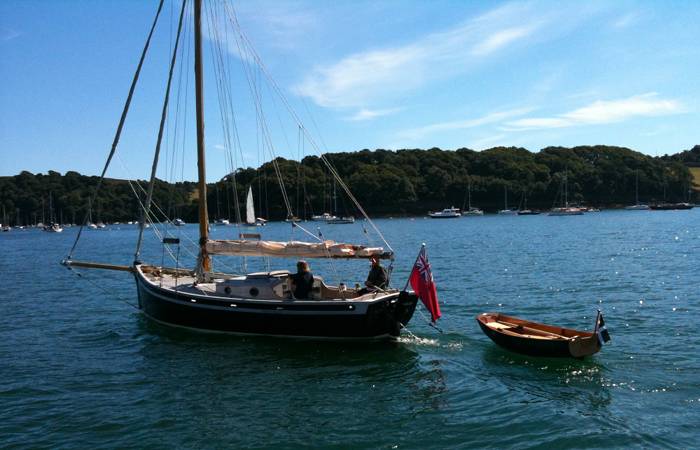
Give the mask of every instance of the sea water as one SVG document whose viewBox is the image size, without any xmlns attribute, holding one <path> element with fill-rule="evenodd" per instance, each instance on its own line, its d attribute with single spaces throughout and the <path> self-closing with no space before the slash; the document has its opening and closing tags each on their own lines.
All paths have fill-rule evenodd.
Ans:
<svg viewBox="0 0 700 450">
<path fill-rule="evenodd" d="M 398 342 L 361 344 L 203 334 L 155 325 L 138 313 L 134 279 L 129 273 L 93 270 L 70 271 L 59 265 L 75 239 L 77 227 L 58 234 L 27 229 L 0 234 L 0 401 L 0 448 L 108 447 L 167 448 L 561 448 L 692 448 L 700 443 L 700 208 L 689 211 L 614 211 L 574 216 L 491 216 L 436 220 L 420 218 L 382 219 L 375 222 L 398 256 L 392 268 L 392 285 L 402 289 L 422 242 L 426 244 L 442 308 L 441 333 L 426 324 L 427 313 L 420 307 Z M 583 360 L 525 357 L 500 348 L 482 334 L 474 318 L 478 313 L 494 311 L 577 329 L 592 329 L 596 311 L 601 308 L 613 340 L 599 353 Z M 74 258 L 119 264 L 133 262 L 137 227 L 115 224 L 103 230 L 84 230 Z M 139 258 L 150 263 L 173 265 L 169 251 L 185 268 L 192 265 L 196 225 L 168 229 L 184 243 L 165 249 L 150 236 Z M 311 235 L 385 246 L 369 223 L 360 220 L 352 225 L 301 224 Z M 367 261 L 311 261 L 312 270 L 331 283 L 362 284 L 369 268 Z M 261 232 L 265 239 L 312 239 L 307 233 L 284 222 L 249 231 Z M 221 258 L 215 261 L 216 270 L 268 269 L 268 260 Z M 234 227 L 211 227 L 214 238 L 235 238 L 241 230 Z M 293 269 L 295 260 L 269 261 L 270 269 Z"/>
</svg>

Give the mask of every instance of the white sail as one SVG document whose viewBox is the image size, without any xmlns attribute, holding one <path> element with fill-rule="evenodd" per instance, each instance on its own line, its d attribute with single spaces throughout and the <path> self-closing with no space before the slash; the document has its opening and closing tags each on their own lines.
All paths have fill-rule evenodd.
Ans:
<svg viewBox="0 0 700 450">
<path fill-rule="evenodd" d="M 385 252 L 382 247 L 369 247 L 344 243 L 337 243 L 330 240 L 317 243 L 294 241 L 287 242 L 269 241 L 234 240 L 208 240 L 206 246 L 206 251 L 213 255 L 286 257 L 293 258 L 369 258 L 375 255 L 386 260 L 393 255 L 389 252 Z"/>
<path fill-rule="evenodd" d="M 252 187 L 250 187 L 247 195 L 246 204 L 246 223 L 250 225 L 255 224 L 256 218 L 255 219 L 254 205 L 253 200 Z"/>
</svg>

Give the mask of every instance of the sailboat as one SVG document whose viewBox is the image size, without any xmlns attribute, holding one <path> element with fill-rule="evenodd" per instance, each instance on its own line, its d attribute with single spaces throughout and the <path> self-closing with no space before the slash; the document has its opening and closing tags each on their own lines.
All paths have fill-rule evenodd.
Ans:
<svg viewBox="0 0 700 450">
<path fill-rule="evenodd" d="M 307 298 L 294 298 L 288 271 L 282 270 L 251 273 L 226 273 L 213 270 L 212 259 L 227 256 L 350 260 L 375 258 L 394 260 L 394 252 L 369 217 L 365 214 L 366 221 L 377 233 L 388 248 L 318 239 L 314 242 L 245 240 L 214 240 L 209 235 L 205 154 L 202 25 L 202 0 L 193 0 L 194 11 L 192 16 L 184 14 L 188 2 L 184 1 L 180 13 L 158 139 L 146 199 L 142 206 L 139 234 L 133 263 L 127 266 L 74 260 L 73 254 L 82 229 L 63 264 L 71 269 L 86 268 L 117 270 L 131 273 L 136 283 L 139 309 L 148 318 L 160 324 L 197 330 L 242 334 L 341 339 L 389 339 L 397 337 L 413 315 L 419 297 L 411 291 L 390 288 L 366 293 L 357 289 L 347 288 L 345 284 L 329 285 L 319 276 L 313 276 L 313 284 Z M 167 267 L 141 261 L 141 247 L 146 221 L 154 218 L 153 195 L 160 144 L 166 116 L 168 95 L 182 29 L 184 16 L 193 18 L 196 130 L 198 180 L 197 191 L 199 233 L 197 262 L 191 269 L 181 268 L 178 259 L 175 267 Z M 162 7 L 161 2 L 132 82 L 131 93 L 135 85 Z M 130 94 L 125 105 L 110 154 L 102 174 L 103 178 L 116 147 L 131 99 Z M 349 195 L 348 189 L 328 160 L 322 154 L 321 159 Z M 181 246 L 180 238 L 162 236 L 162 246 Z M 212 14 L 223 4 L 217 3 L 205 12 Z M 226 16 L 234 27 L 238 24 Z M 354 204 L 364 213 L 358 202 Z M 289 215 L 292 211 L 286 201 Z M 292 229 L 302 226 L 294 223 Z"/>
<path fill-rule="evenodd" d="M 464 216 L 483 216 L 483 210 L 476 207 L 472 207 L 471 200 L 471 181 L 469 179 L 467 192 L 468 196 L 468 204 L 467 209 L 463 209 L 461 215 Z"/>
<path fill-rule="evenodd" d="M 44 231 L 57 233 L 63 231 L 63 227 L 58 223 L 54 221 L 53 209 L 52 202 L 52 196 L 49 192 L 49 208 L 50 224 L 43 227 Z"/>
<path fill-rule="evenodd" d="M 550 216 L 560 216 L 583 215 L 584 211 L 580 208 L 570 206 L 568 202 L 568 171 L 565 171 L 562 183 L 563 185 L 564 196 L 564 201 L 563 206 L 559 207 L 553 207 L 548 214 Z"/>
<path fill-rule="evenodd" d="M 638 169 L 635 173 L 635 205 L 626 206 L 624 210 L 648 210 L 650 209 L 649 205 L 645 204 L 640 204 L 639 199 L 638 178 L 639 172 Z"/>
<path fill-rule="evenodd" d="M 0 230 L 3 232 L 7 232 L 11 231 L 11 228 L 7 222 L 7 218 L 5 210 L 5 206 L 3 204 L 3 220 L 4 226 L 1 222 L 0 225 Z"/>
<path fill-rule="evenodd" d="M 252 187 L 249 188 L 246 200 L 246 225 L 251 226 L 263 226 L 266 224 L 266 220 L 261 218 L 256 218 L 255 216 L 253 195 L 252 191 Z"/>
<path fill-rule="evenodd" d="M 526 193 L 524 193 L 523 198 L 523 209 L 518 210 L 518 215 L 539 215 L 541 211 L 529 209 L 527 205 L 527 197 Z"/>
<path fill-rule="evenodd" d="M 325 222 L 328 224 L 351 224 L 355 222 L 355 218 L 352 216 L 337 216 L 333 215 L 333 216 L 326 218 Z M 334 178 L 333 192 L 334 210 L 337 214 L 337 202 L 336 183 Z"/>
<path fill-rule="evenodd" d="M 499 216 L 500 215 L 516 215 L 518 214 L 518 210 L 512 210 L 508 208 L 508 193 L 507 186 L 504 186 L 504 209 L 498 211 Z"/>
</svg>

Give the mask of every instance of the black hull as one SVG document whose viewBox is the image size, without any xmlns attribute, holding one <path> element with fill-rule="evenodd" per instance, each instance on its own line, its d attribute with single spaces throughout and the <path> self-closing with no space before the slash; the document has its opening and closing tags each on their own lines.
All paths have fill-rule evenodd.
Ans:
<svg viewBox="0 0 700 450">
<path fill-rule="evenodd" d="M 545 340 L 537 340 L 507 335 L 495 331 L 478 320 L 479 325 L 484 333 L 494 342 L 498 345 L 514 352 L 532 356 L 553 357 L 573 357 L 569 349 L 569 345 L 568 341 Z"/>
<path fill-rule="evenodd" d="M 234 299 L 184 294 L 152 285 L 136 270 L 139 306 L 146 316 L 158 322 L 170 325 L 212 332 L 278 336 L 341 339 L 385 339 L 399 336 L 401 328 L 409 322 L 416 308 L 417 298 L 413 293 L 403 292 L 369 303 L 337 301 L 322 301 L 257 300 Z"/>
<path fill-rule="evenodd" d="M 675 204 L 662 204 L 650 205 L 650 209 L 655 210 L 684 210 L 693 209 L 694 205 L 687 203 L 677 203 Z"/>
</svg>

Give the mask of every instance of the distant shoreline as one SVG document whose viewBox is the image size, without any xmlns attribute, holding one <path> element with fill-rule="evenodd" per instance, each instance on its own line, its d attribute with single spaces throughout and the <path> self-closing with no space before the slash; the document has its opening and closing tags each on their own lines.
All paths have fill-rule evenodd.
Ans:
<svg viewBox="0 0 700 450">
<path fill-rule="evenodd" d="M 565 204 L 564 191 L 570 204 L 607 209 L 620 209 L 636 203 L 686 202 L 699 203 L 700 192 L 700 144 L 691 149 L 670 156 L 652 157 L 626 148 L 605 146 L 548 147 L 534 154 L 523 148 L 499 147 L 477 152 L 467 149 L 448 151 L 434 148 L 392 151 L 382 150 L 325 154 L 370 217 L 417 217 L 449 207 L 468 209 L 468 203 L 489 213 L 504 209 L 530 209 L 544 211 Z M 70 172 L 63 174 L 50 171 L 46 174 L 21 173 L 14 176 L 0 177 L 0 206 L 5 208 L 2 223 L 26 225 L 41 222 L 82 223 L 99 177 Z M 257 168 L 241 169 L 217 182 L 208 184 L 208 207 L 210 219 L 226 218 L 233 222 L 243 213 L 244 195 L 251 188 L 253 192 L 257 216 L 278 221 L 288 216 L 273 164 L 269 162 Z M 350 199 L 339 189 L 335 199 L 332 179 L 318 157 L 309 155 L 300 162 L 278 158 L 275 162 L 285 181 L 286 194 L 294 216 L 306 218 L 326 212 L 340 216 L 362 217 Z M 132 190 L 133 181 L 106 178 L 92 210 L 92 220 L 106 222 L 137 220 L 140 216 L 139 203 Z M 154 190 L 154 201 L 170 219 L 180 218 L 188 222 L 197 221 L 197 197 L 194 182 L 182 181 L 170 183 L 157 179 Z"/>
</svg>

